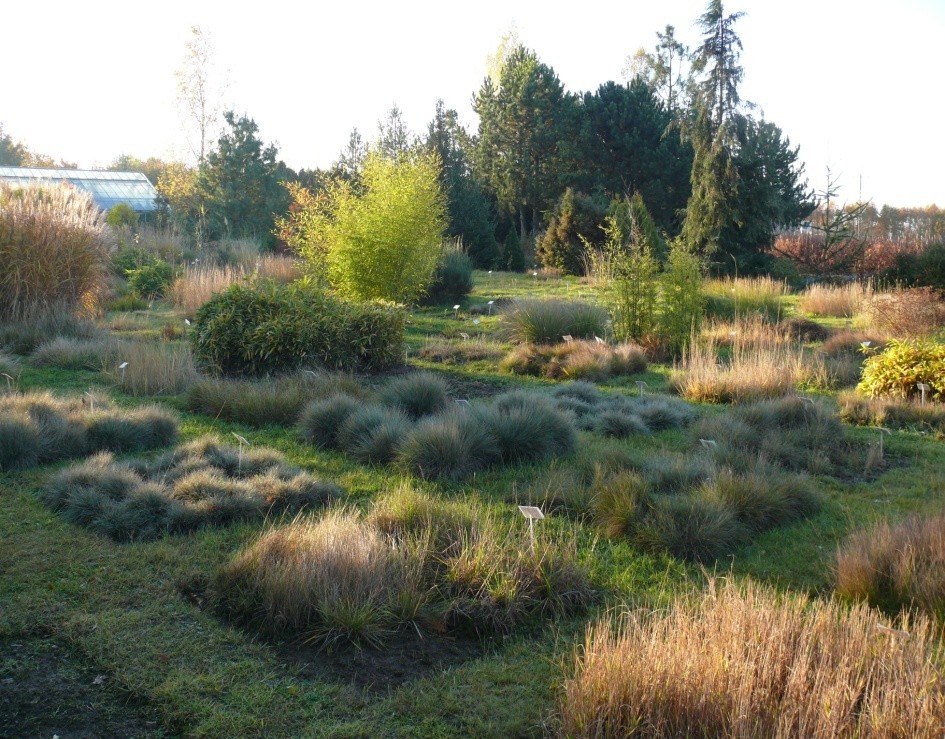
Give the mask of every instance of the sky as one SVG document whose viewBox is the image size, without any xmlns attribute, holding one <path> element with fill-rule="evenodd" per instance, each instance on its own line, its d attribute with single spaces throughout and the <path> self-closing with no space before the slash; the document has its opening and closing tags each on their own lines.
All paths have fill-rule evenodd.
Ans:
<svg viewBox="0 0 945 739">
<path fill-rule="evenodd" d="M 226 79 L 221 104 L 255 120 L 265 141 L 277 143 L 280 157 L 292 168 L 326 167 L 336 159 L 355 126 L 369 139 L 376 135 L 378 121 L 396 104 L 414 133 L 423 133 L 439 97 L 474 131 L 477 121 L 470 102 L 486 73 L 487 58 L 510 28 L 555 71 L 569 92 L 593 90 L 608 80 L 621 81 L 626 59 L 641 47 L 651 50 L 665 24 L 675 25 L 678 38 L 694 48 L 700 37 L 694 22 L 707 4 L 701 0 L 623 1 L 586 0 L 567 4 L 533 0 L 424 1 L 340 3 L 271 1 L 251 4 L 200 0 L 135 3 L 89 0 L 84 3 L 37 1 L 4 4 L 2 44 L 5 71 L 0 77 L 0 122 L 7 133 L 33 150 L 87 167 L 106 166 L 121 154 L 185 158 L 191 155 L 182 112 L 176 102 L 176 78 L 193 25 L 211 35 L 220 79 Z M 744 46 L 742 95 L 798 145 L 811 189 L 824 189 L 828 165 L 841 187 L 840 200 L 871 199 L 878 206 L 945 206 L 945 144 L 942 140 L 942 43 L 945 38 L 945 0 L 903 0 L 897 3 L 827 0 L 727 0 L 725 13 L 745 12 L 735 26 Z"/>
</svg>

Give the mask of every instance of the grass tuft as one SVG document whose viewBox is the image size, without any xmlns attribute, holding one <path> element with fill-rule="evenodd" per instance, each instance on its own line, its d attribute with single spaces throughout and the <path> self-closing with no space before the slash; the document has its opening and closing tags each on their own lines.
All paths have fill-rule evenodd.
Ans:
<svg viewBox="0 0 945 739">
<path fill-rule="evenodd" d="M 438 413 L 446 408 L 449 403 L 447 383 L 441 377 L 427 372 L 417 372 L 389 381 L 380 393 L 385 403 L 402 411 L 415 420 Z"/>
<path fill-rule="evenodd" d="M 564 336 L 569 335 L 576 339 L 585 339 L 594 340 L 595 336 L 605 337 L 607 332 L 607 312 L 598 306 L 587 303 L 558 300 L 540 300 L 526 299 L 515 301 L 504 313 L 502 317 L 504 334 L 508 340 L 517 343 L 555 344 L 562 341 Z"/>
<path fill-rule="evenodd" d="M 940 734 L 945 718 L 941 647 L 928 620 L 918 619 L 908 624 L 909 637 L 877 621 L 876 613 L 864 607 L 846 608 L 800 595 L 785 595 L 757 586 L 739 587 L 732 583 L 714 584 L 699 606 L 678 601 L 665 613 L 653 616 L 636 611 L 615 624 L 609 618 L 589 627 L 583 646 L 576 653 L 573 675 L 565 682 L 558 703 L 558 728 L 560 736 L 735 737 L 740 736 L 903 737 L 932 737 Z"/>
<path fill-rule="evenodd" d="M 860 600 L 893 614 L 905 609 L 921 611 L 943 622 L 945 617 L 945 516 L 940 514 L 929 518 L 914 517 L 895 525 L 883 522 L 868 530 L 862 530 L 853 534 L 837 551 L 835 568 L 836 590 L 841 596 L 855 600 Z"/>
</svg>

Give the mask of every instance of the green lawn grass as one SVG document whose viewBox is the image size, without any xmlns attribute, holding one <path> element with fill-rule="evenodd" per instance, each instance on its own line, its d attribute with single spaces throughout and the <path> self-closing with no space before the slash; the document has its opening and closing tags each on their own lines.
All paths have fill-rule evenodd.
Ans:
<svg viewBox="0 0 945 739">
<path fill-rule="evenodd" d="M 321 677 L 285 657 L 286 645 L 273 645 L 227 623 L 184 596 L 192 583 L 205 581 L 259 532 L 259 525 L 241 525 L 146 543 L 118 544 L 68 524 L 40 504 L 36 492 L 55 466 L 14 474 L 0 474 L 0 643 L 43 638 L 66 644 L 121 697 L 143 707 L 158 723 L 155 735 L 220 736 L 534 736 L 543 734 L 573 646 L 582 638 L 586 623 L 609 608 L 658 607 L 703 584 L 702 569 L 667 557 L 642 554 L 622 540 L 607 540 L 591 523 L 557 516 L 538 523 L 538 536 L 573 528 L 581 543 L 581 555 L 605 599 L 583 618 L 546 623 L 543 627 L 485 644 L 480 657 L 384 691 L 365 691 L 342 679 Z M 945 498 L 945 444 L 920 434 L 897 431 L 885 442 L 890 469 L 867 483 L 818 478 L 827 503 L 816 517 L 764 534 L 713 569 L 791 589 L 830 595 L 832 555 L 846 533 L 880 518 L 898 519 L 914 512 L 940 510 Z M 530 275 L 476 272 L 476 288 L 457 312 L 447 305 L 414 310 L 408 328 L 408 364 L 437 371 L 470 396 L 512 387 L 547 388 L 554 382 L 501 374 L 493 360 L 448 367 L 412 357 L 424 342 L 443 337 L 461 341 L 460 331 L 508 347 L 497 335 L 499 316 L 469 314 L 469 307 L 501 298 L 547 296 L 591 299 L 591 288 L 572 278 L 539 280 Z M 237 432 L 256 446 L 276 447 L 292 463 L 345 487 L 347 505 L 365 508 L 375 496 L 400 484 L 404 473 L 356 464 L 340 453 L 320 451 L 299 442 L 293 429 L 273 426 L 254 428 L 183 412 L 181 398 L 132 398 L 111 392 L 121 405 L 160 401 L 180 410 L 184 441 L 209 431 L 225 437 Z M 528 531 L 515 506 L 548 466 L 535 465 L 488 471 L 465 483 L 413 483 L 431 494 L 472 499 L 495 515 Z M 58 393 L 80 394 L 92 387 L 112 388 L 111 380 L 101 373 L 25 368 L 17 384 L 22 389 L 49 388 Z M 129 318 L 110 314 L 100 323 L 127 327 L 119 334 L 156 339 L 165 323 L 182 323 L 182 317 L 158 304 L 152 311 Z M 648 382 L 648 392 L 665 391 L 668 367 L 654 364 L 645 374 L 604 383 L 606 391 L 636 395 L 638 378 Z M 662 449 L 684 451 L 689 443 L 684 433 L 670 431 L 618 443 L 645 453 Z M 870 442 L 878 435 L 874 429 L 847 429 L 851 435 Z M 581 447 L 591 440 L 582 433 Z"/>
</svg>

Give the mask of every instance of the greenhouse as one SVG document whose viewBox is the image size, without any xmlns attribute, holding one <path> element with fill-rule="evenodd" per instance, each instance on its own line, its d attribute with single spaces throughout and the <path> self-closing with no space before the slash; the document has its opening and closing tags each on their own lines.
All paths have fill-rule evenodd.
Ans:
<svg viewBox="0 0 945 739">
<path fill-rule="evenodd" d="M 90 193 L 98 206 L 107 211 L 119 203 L 124 203 L 140 214 L 153 213 L 158 207 L 158 193 L 147 177 L 142 173 L 117 171 L 5 167 L 0 167 L 0 181 L 15 186 L 20 186 L 38 182 L 64 182 Z"/>
</svg>

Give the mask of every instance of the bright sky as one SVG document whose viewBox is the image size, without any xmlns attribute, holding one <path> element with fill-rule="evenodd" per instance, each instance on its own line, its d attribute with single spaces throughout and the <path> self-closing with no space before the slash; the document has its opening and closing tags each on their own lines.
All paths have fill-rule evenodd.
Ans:
<svg viewBox="0 0 945 739">
<path fill-rule="evenodd" d="M 704 10 L 704 0 L 640 1 L 587 0 L 566 4 L 537 0 L 423 1 L 336 3 L 269 1 L 244 10 L 234 0 L 170 0 L 148 4 L 95 0 L 58 2 L 5 2 L 2 27 L 4 71 L 0 79 L 0 120 L 7 132 L 33 150 L 88 166 L 106 165 L 119 155 L 183 157 L 188 151 L 176 97 L 176 77 L 193 24 L 208 30 L 229 83 L 223 104 L 257 120 L 263 140 L 277 142 L 282 158 L 293 168 L 328 166 L 337 156 L 355 125 L 370 139 L 387 110 L 396 103 L 414 132 L 421 132 L 432 117 L 437 97 L 458 110 L 467 126 L 476 123 L 469 102 L 485 76 L 486 58 L 513 24 L 523 43 L 554 69 L 569 91 L 592 90 L 609 79 L 619 80 L 626 57 L 642 46 L 651 49 L 665 24 L 676 25 L 677 35 L 692 47 L 699 43 L 694 21 Z M 726 0 L 726 12 L 745 11 L 736 28 L 744 44 L 742 97 L 756 103 L 800 148 L 810 185 L 822 189 L 828 164 L 841 178 L 841 200 L 857 200 L 860 191 L 878 205 L 945 205 L 945 148 L 941 136 L 943 114 L 941 45 L 945 35 L 945 2 L 937 0 L 839 2 L 835 0 Z"/>
</svg>

